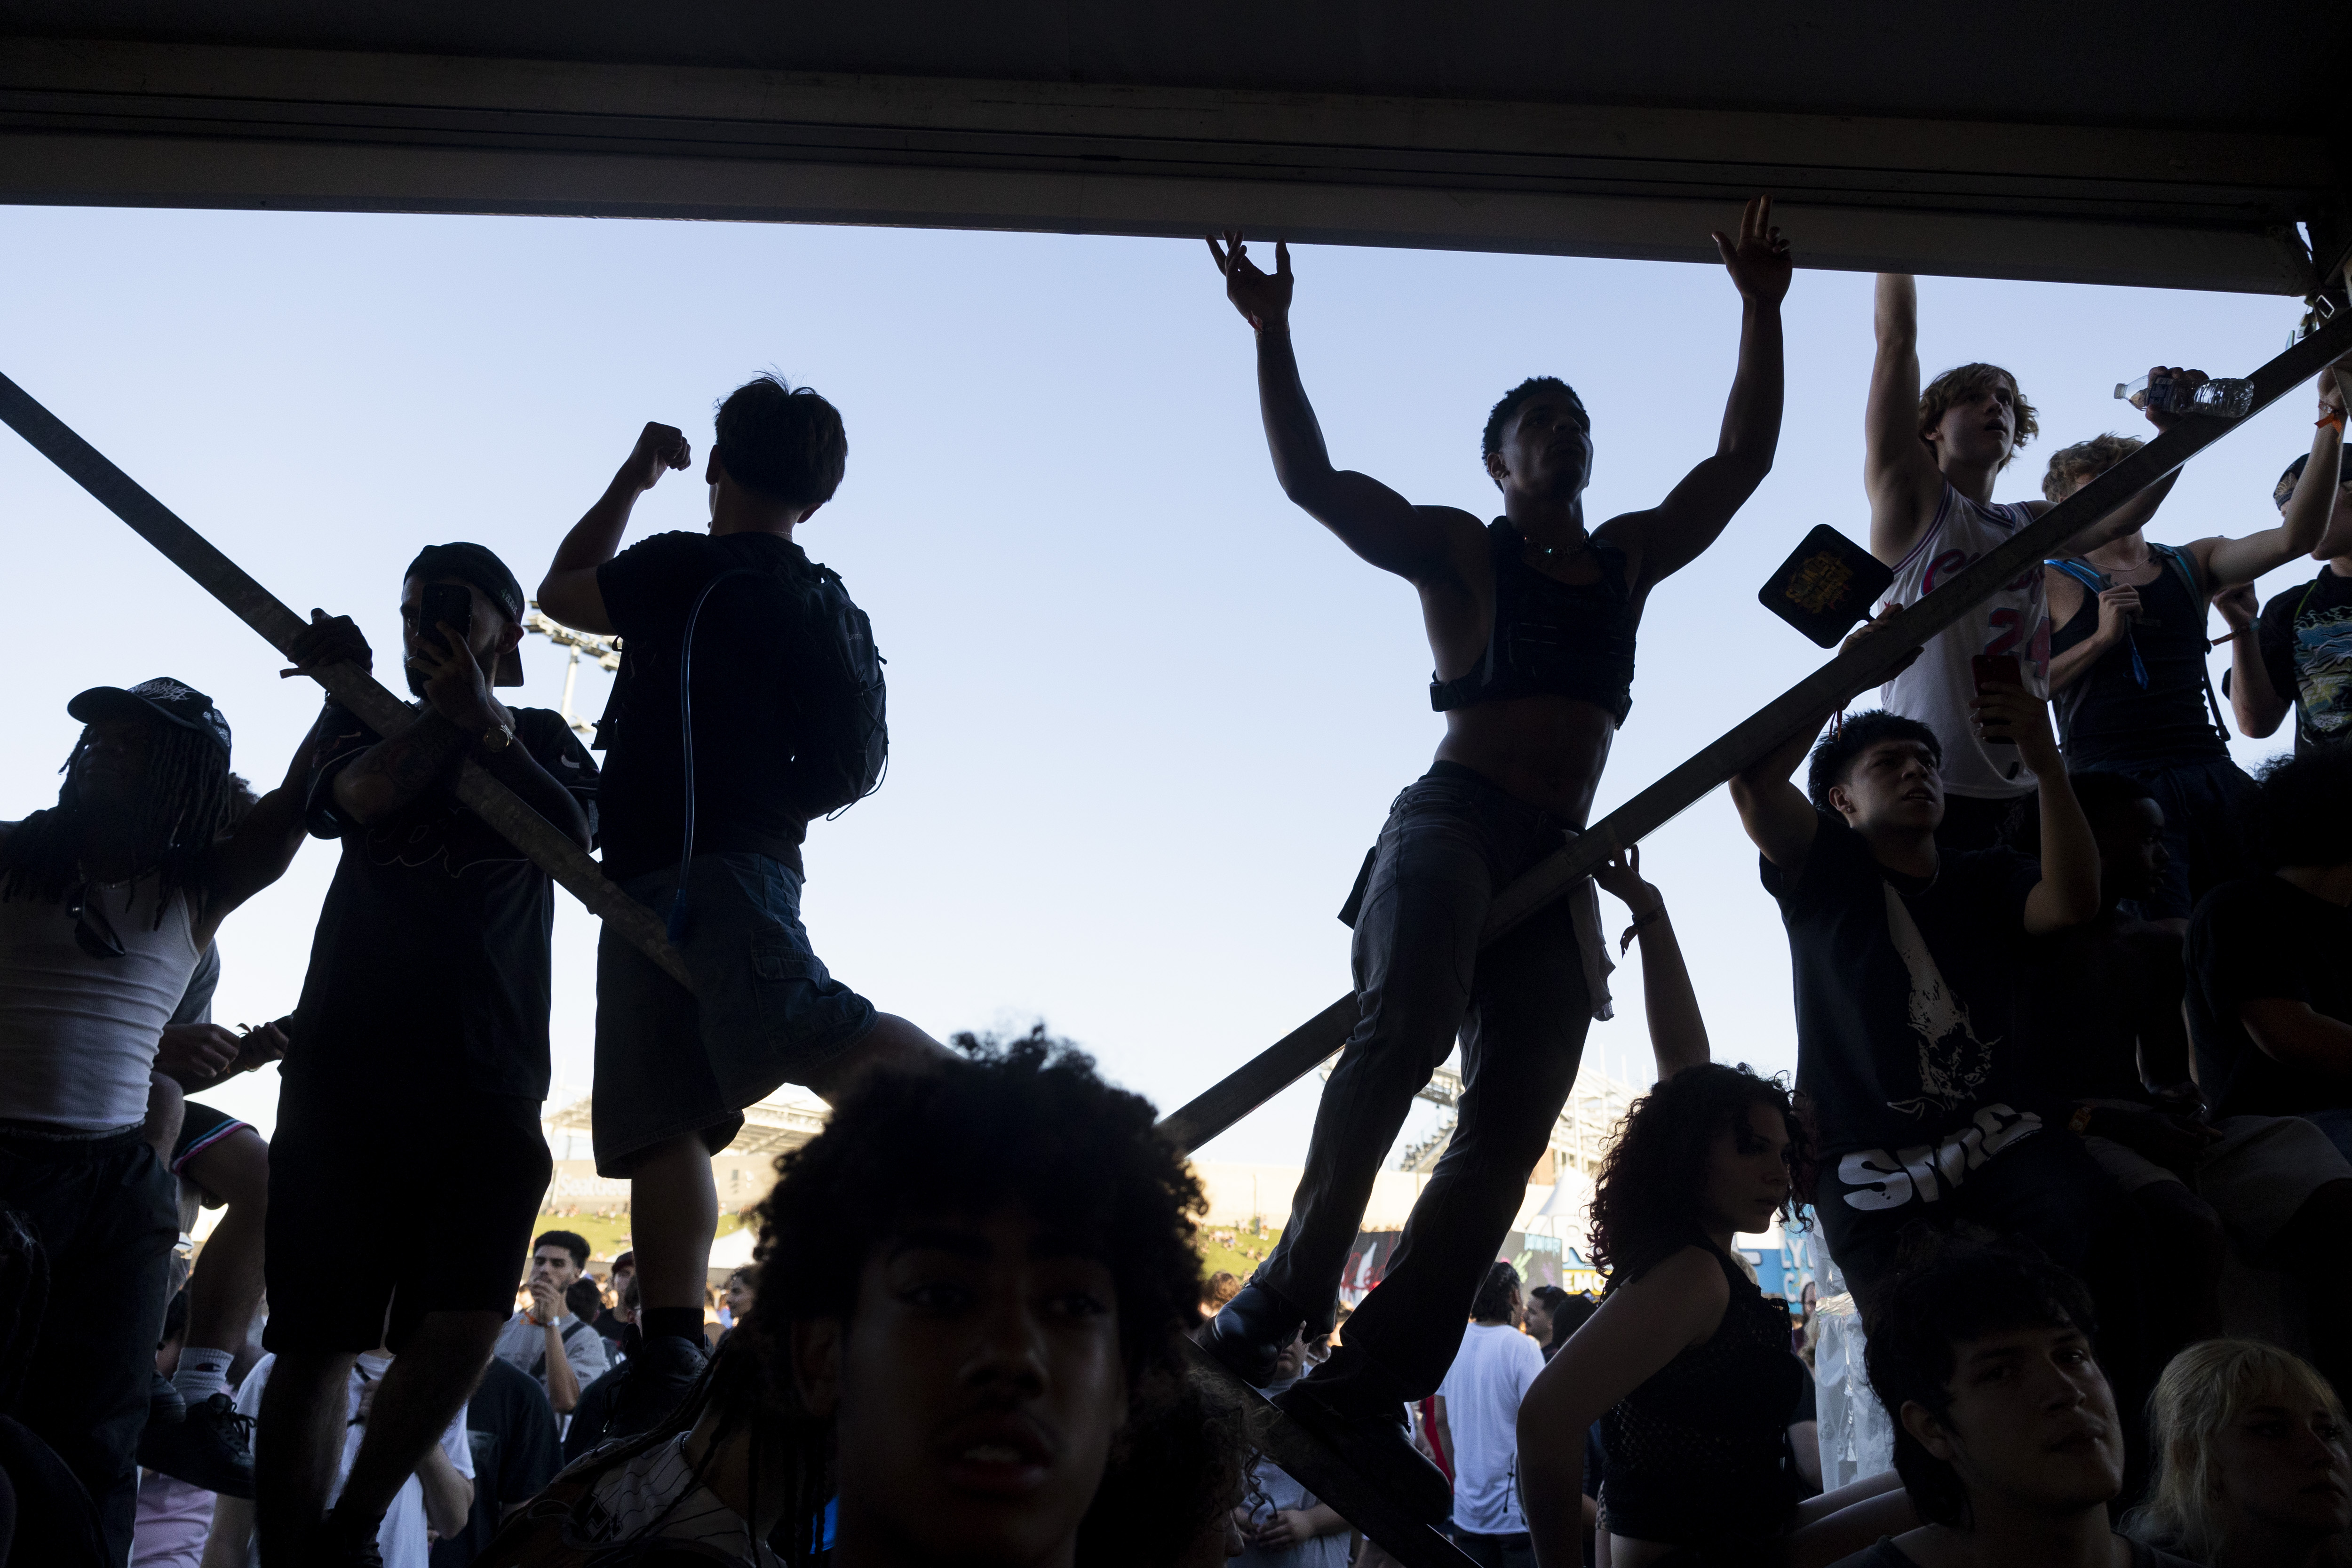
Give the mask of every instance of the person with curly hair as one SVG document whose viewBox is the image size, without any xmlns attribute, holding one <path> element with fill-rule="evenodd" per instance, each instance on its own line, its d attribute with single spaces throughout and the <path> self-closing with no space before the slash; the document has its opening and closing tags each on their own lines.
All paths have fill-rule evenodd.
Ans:
<svg viewBox="0 0 2352 1568">
<path fill-rule="evenodd" d="M 1853 1549 L 1901 1517 L 1872 1500 L 1892 1486 L 1878 1478 L 1803 1502 L 1786 1430 L 1809 1374 L 1790 1349 L 1785 1310 L 1767 1300 L 1731 1247 L 1736 1234 L 1762 1232 L 1776 1213 L 1792 1219 L 1794 1179 L 1808 1161 L 1808 1135 L 1783 1085 L 1745 1068 L 1711 1063 L 1705 1028 L 1660 898 L 1630 853 L 1607 866 L 1599 879 L 1637 916 L 1627 936 L 1643 940 L 1648 1019 L 1661 1081 L 1633 1108 L 1598 1176 L 1590 1215 L 1592 1255 L 1609 1279 L 1601 1305 L 1546 1363 L 1518 1408 L 1519 1471 L 1536 1561 L 1545 1568 L 1570 1568 L 1581 1562 L 1584 1435 L 1598 1420 L 1606 1469 L 1599 1518 L 1615 1568 L 1669 1563 L 1747 1563 L 1784 1552 L 1787 1563 L 1815 1566 Z"/>
<path fill-rule="evenodd" d="M 644 1437 L 606 1446 L 567 1470 L 481 1559 L 486 1568 L 719 1552 L 734 1560 L 768 1548 L 793 1568 L 815 1562 L 831 1501 L 834 1561 L 885 1568 L 951 1562 L 1067 1564 L 1089 1506 L 1137 1412 L 1161 1410 L 1183 1331 L 1194 1321 L 1200 1282 L 1193 1222 L 1204 1201 L 1179 1151 L 1156 1132 L 1150 1103 L 1103 1082 L 1088 1058 L 1040 1028 L 1007 1042 L 957 1036 L 959 1055 L 929 1067 L 877 1068 L 845 1097 L 819 1137 L 779 1158 L 777 1186 L 753 1214 L 760 1231 L 758 1303 L 673 1415 Z M 1231 1497 L 1204 1499 L 1203 1528 Z"/>
<path fill-rule="evenodd" d="M 2347 1452 L 2344 1408 L 2335 1391 L 2312 1365 L 2292 1352 L 2253 1340 L 2215 1339 L 2185 1349 L 2164 1371 L 2150 1404 L 2150 1425 L 2159 1458 L 2148 1500 L 2124 1518 L 2125 1534 L 2218 1568 L 2341 1568 L 2352 1560 L 2352 1452 Z"/>
</svg>

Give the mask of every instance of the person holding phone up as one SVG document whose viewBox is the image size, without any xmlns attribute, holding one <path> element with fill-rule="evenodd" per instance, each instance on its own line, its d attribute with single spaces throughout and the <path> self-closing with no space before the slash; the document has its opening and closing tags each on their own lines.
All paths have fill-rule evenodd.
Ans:
<svg viewBox="0 0 2352 1568">
<path fill-rule="evenodd" d="M 465 1403 L 493 1352 L 551 1168 L 538 1117 L 549 1085 L 550 943 L 554 900 L 551 878 L 455 798 L 460 763 L 470 757 L 585 849 L 595 838 L 596 768 L 562 715 L 545 709 L 508 708 L 493 690 L 521 684 L 522 591 L 504 563 L 478 543 L 427 547 L 405 572 L 401 604 L 404 664 L 417 718 L 386 739 L 330 700 L 306 797 L 310 831 L 341 841 L 341 860 L 324 900 L 286 1061 L 271 1154 L 266 1268 L 270 1312 L 264 1342 L 278 1356 L 257 1432 L 257 1509 L 264 1563 L 365 1562 L 386 1509 Z M 397 1352 L 331 1517 L 325 1512 L 353 1358 L 383 1343 Z M 313 613 L 319 638 L 336 642 L 335 658 L 367 664 L 371 651 L 348 619 Z M 430 1235 L 355 1235 L 352 1215 L 431 1215 Z"/>
</svg>

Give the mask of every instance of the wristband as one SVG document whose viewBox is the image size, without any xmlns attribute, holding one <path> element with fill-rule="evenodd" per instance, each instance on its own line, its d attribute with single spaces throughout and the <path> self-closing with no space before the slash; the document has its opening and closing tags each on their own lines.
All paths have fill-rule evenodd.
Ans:
<svg viewBox="0 0 2352 1568">
<path fill-rule="evenodd" d="M 2347 419 L 2344 412 L 2338 411 L 2331 414 L 2325 414 L 2315 422 L 2315 428 L 2332 428 L 2340 435 L 2347 431 Z"/>
<path fill-rule="evenodd" d="M 2094 1113 L 2092 1106 L 2081 1105 L 2074 1110 L 2068 1122 L 2070 1131 L 2079 1136 L 2086 1134 Z"/>
</svg>

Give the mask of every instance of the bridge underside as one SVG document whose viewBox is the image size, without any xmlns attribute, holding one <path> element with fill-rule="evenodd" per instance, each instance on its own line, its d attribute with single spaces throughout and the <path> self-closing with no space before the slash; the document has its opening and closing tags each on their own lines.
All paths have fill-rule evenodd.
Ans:
<svg viewBox="0 0 2352 1568">
<path fill-rule="evenodd" d="M 906 0 L 824 8 L 727 0 L 658 14 L 613 0 L 510 8 L 422 0 L 394 7 L 319 7 L 285 0 L 220 0 L 199 8 L 145 0 L 0 0 L 0 202 L 692 218 L 1181 236 L 1225 226 L 1317 242 L 1700 261 L 1745 195 L 1774 192 L 1812 266 L 2305 294 L 2352 239 L 2339 89 L 2352 51 L 2352 11 L 2259 1 L 2230 7 L 2158 0 L 2127 13 L 1995 0 L 1964 12 L 1837 0 L 1797 9 L 1708 4 L 1615 8 L 1507 0 L 1468 10 L 1415 0 L 1313 0 L 1276 7 L 1217 0 L 1182 8 L 1013 0 L 982 7 Z"/>
</svg>

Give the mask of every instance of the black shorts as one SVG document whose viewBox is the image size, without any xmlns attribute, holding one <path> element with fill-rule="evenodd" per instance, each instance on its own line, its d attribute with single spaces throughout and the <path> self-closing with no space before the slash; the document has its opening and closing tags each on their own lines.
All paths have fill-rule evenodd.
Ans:
<svg viewBox="0 0 2352 1568">
<path fill-rule="evenodd" d="M 175 1175 L 184 1175 L 187 1163 L 206 1150 L 242 1129 L 250 1129 L 250 1124 L 220 1110 L 194 1100 L 186 1100 L 181 1131 L 166 1167 Z M 220 1206 L 207 1195 L 206 1206 Z"/>
<path fill-rule="evenodd" d="M 534 1226 L 552 1173 L 536 1099 L 446 1089 L 428 1094 L 394 1092 L 288 1079 L 283 1084 L 271 1154 L 265 1264 L 269 1313 L 263 1342 L 272 1352 L 399 1350 L 425 1312 L 481 1310 L 510 1317 Z"/>
</svg>

